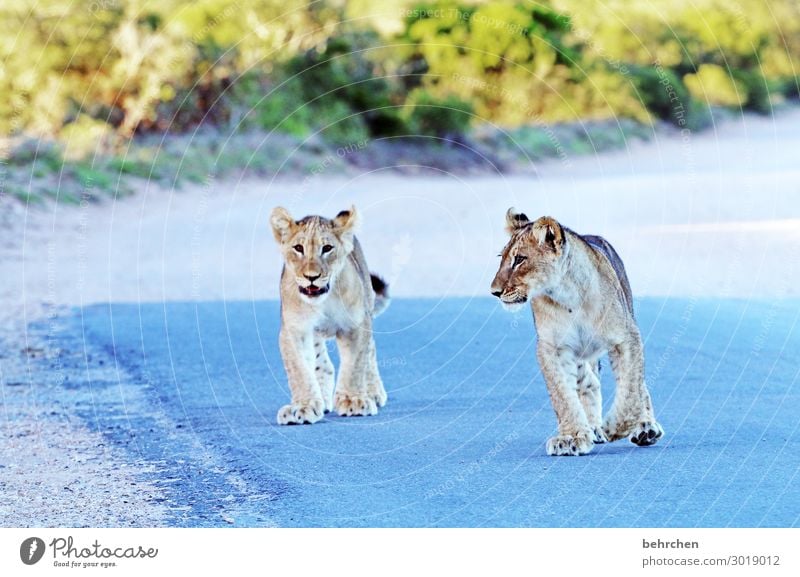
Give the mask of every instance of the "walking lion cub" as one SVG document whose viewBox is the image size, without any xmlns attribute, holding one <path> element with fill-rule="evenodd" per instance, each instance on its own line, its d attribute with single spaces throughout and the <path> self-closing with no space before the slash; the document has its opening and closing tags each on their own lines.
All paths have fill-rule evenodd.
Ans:
<svg viewBox="0 0 800 577">
<path fill-rule="evenodd" d="M 285 262 L 280 283 L 281 312 L 280 348 L 293 400 L 278 411 L 277 420 L 280 425 L 315 423 L 334 407 L 341 416 L 360 416 L 375 415 L 388 399 L 379 374 L 371 320 L 388 306 L 387 285 L 379 278 L 369 273 L 362 250 L 354 234 L 358 221 L 355 207 L 341 212 L 333 219 L 310 215 L 296 222 L 284 208 L 278 207 L 272 211 L 270 220 L 274 236 L 280 246 Z M 326 340 L 336 338 L 341 360 L 338 381 L 334 388 L 334 369 L 327 351 Z"/>
<path fill-rule="evenodd" d="M 548 455 L 581 455 L 589 453 L 595 444 L 628 437 L 639 446 L 653 445 L 664 433 L 655 418 L 650 396 L 644 380 L 644 361 L 642 340 L 634 318 L 632 294 L 622 261 L 609 243 L 600 236 L 580 236 L 547 216 L 531 222 L 526 215 L 509 209 L 506 218 L 506 228 L 511 237 L 501 254 L 501 263 L 490 290 L 508 308 L 517 308 L 530 299 L 537 333 L 537 356 L 558 421 L 558 435 L 549 439 L 546 448 Z M 598 358 L 607 351 L 617 384 L 613 407 L 603 420 Z"/>
</svg>

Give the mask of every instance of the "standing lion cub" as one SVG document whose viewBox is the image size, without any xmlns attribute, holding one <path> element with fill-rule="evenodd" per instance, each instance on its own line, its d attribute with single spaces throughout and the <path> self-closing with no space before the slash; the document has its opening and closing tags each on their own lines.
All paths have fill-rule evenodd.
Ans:
<svg viewBox="0 0 800 577">
<path fill-rule="evenodd" d="M 278 410 L 277 420 L 280 425 L 314 423 L 334 407 L 341 416 L 374 415 L 388 400 L 379 374 L 372 331 L 372 319 L 388 306 L 387 286 L 381 279 L 369 273 L 363 253 L 354 233 L 358 220 L 355 208 L 340 212 L 333 220 L 311 215 L 295 222 L 285 208 L 277 207 L 272 212 L 270 220 L 274 235 L 280 246 L 285 262 L 280 282 L 281 312 L 280 348 L 292 396 L 291 403 Z M 336 337 L 341 363 L 334 397 L 334 369 L 327 352 L 326 340 Z"/>
<path fill-rule="evenodd" d="M 639 446 L 653 445 L 664 433 L 655 418 L 650 396 L 644 380 L 644 361 L 642 340 L 634 318 L 631 289 L 622 262 L 613 247 L 602 237 L 578 235 L 547 216 L 531 222 L 524 214 L 509 209 L 506 218 L 507 230 L 511 237 L 501 254 L 501 263 L 490 290 L 508 308 L 517 308 L 530 299 L 537 333 L 537 356 L 558 421 L 558 435 L 549 439 L 546 448 L 548 455 L 582 455 L 590 452 L 594 444 L 628 437 Z M 616 395 L 610 412 L 603 420 L 598 358 L 607 351 L 617 383 Z"/>
</svg>

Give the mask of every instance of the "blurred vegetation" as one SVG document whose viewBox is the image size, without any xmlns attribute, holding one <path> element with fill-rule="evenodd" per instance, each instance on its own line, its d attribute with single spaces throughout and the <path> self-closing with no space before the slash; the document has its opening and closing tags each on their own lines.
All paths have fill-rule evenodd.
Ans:
<svg viewBox="0 0 800 577">
<path fill-rule="evenodd" d="M 211 153 L 220 172 L 254 165 L 258 171 L 281 168 L 257 159 L 252 150 L 210 149 L 205 137 L 194 155 L 182 152 L 179 160 L 162 146 L 166 134 L 192 148 L 188 135 L 211 130 L 222 136 L 245 134 L 244 143 L 270 135 L 291 136 L 294 147 L 318 146 L 317 139 L 334 147 L 362 141 L 411 135 L 458 141 L 488 123 L 534 148 L 553 137 L 544 125 L 592 122 L 623 118 L 645 126 L 664 121 L 679 128 L 698 129 L 710 124 L 714 107 L 770 113 L 775 105 L 800 93 L 800 4 L 794 0 L 670 0 L 661 3 L 630 0 L 498 0 L 494 1 L 338 0 L 303 2 L 292 0 L 5 0 L 0 7 L 0 158 L 9 166 L 30 168 L 30 185 L 18 195 L 30 196 L 35 183 L 51 174 L 118 192 L 120 178 L 130 175 L 167 181 L 202 180 Z M 559 145 L 575 152 L 619 140 L 582 130 L 577 140 L 567 139 Z M 621 133 L 647 134 L 648 130 L 625 130 Z"/>
</svg>

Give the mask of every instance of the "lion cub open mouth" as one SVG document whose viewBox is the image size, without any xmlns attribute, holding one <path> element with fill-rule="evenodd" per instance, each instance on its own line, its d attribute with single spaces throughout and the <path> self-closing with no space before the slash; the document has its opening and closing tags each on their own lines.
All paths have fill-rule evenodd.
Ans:
<svg viewBox="0 0 800 577">
<path fill-rule="evenodd" d="M 299 286 L 299 292 L 306 296 L 315 297 L 320 296 L 328 292 L 330 288 L 330 284 L 326 284 L 326 285 L 322 287 L 318 287 L 314 285 L 310 285 L 306 287 Z"/>
</svg>

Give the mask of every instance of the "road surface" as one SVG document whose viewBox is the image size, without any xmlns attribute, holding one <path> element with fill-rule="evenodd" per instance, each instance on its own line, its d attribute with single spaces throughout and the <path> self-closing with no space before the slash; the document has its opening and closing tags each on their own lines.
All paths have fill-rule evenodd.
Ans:
<svg viewBox="0 0 800 577">
<path fill-rule="evenodd" d="M 97 206 L 52 206 L 17 213 L 0 247 L 0 389 L 3 401 L 0 520 L 4 526 L 796 526 L 800 524 L 799 339 L 796 326 L 800 302 L 800 199 L 800 112 L 793 110 L 773 119 L 748 116 L 705 133 L 661 139 L 614 153 L 551 162 L 538 166 L 539 176 L 465 178 L 432 174 L 410 179 L 382 172 L 337 179 L 323 174 L 306 181 L 273 180 L 211 181 L 205 186 L 170 192 L 149 184 L 135 197 Z M 640 450 L 626 441 L 604 446 L 584 458 L 546 458 L 543 444 L 556 425 L 536 363 L 531 314 L 508 315 L 486 294 L 505 238 L 502 215 L 511 204 L 533 216 L 550 213 L 579 232 L 607 235 L 627 264 L 646 347 L 647 376 L 665 436 L 657 446 Z M 274 413 L 290 398 L 277 348 L 279 255 L 266 225 L 270 208 L 281 203 L 297 214 L 333 214 L 354 201 L 365 216 L 360 236 L 371 268 L 388 278 L 396 300 L 376 324 L 380 363 L 391 401 L 378 417 L 355 419 L 332 417 L 311 427 L 277 427 Z M 614 389 L 607 369 L 603 376 L 607 403 Z"/>
<path fill-rule="evenodd" d="M 59 363 L 68 380 L 50 392 L 65 404 L 72 405 L 87 423 L 152 471 L 144 477 L 162 490 L 169 510 L 165 524 L 182 526 L 528 526 L 543 527 L 800 526 L 800 390 L 798 362 L 800 302 L 645 298 L 636 305 L 646 344 L 649 382 L 658 417 L 667 434 L 655 447 L 638 448 L 626 441 L 598 447 L 592 455 L 579 458 L 546 457 L 543 442 L 554 432 L 555 420 L 535 359 L 532 321 L 529 312 L 510 315 L 489 299 L 448 298 L 444 299 L 398 299 L 376 323 L 380 362 L 390 401 L 377 417 L 359 418 L 328 417 L 314 426 L 278 427 L 274 414 L 289 398 L 277 344 L 279 305 L 273 301 L 254 301 L 93 305 L 76 312 L 51 341 L 61 349 Z M 603 376 L 606 408 L 614 389 L 608 369 Z"/>
</svg>

